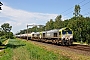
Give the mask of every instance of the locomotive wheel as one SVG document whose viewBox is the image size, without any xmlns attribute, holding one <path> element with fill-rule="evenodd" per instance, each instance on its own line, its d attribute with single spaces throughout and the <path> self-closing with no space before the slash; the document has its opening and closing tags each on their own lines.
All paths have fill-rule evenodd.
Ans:
<svg viewBox="0 0 90 60">
<path fill-rule="evenodd" d="M 61 45 L 65 45 L 64 40 L 63 42 L 62 40 Z"/>
<path fill-rule="evenodd" d="M 59 42 L 60 41 L 56 40 L 56 44 L 59 44 Z"/>
<path fill-rule="evenodd" d="M 54 44 L 54 40 L 52 40 L 53 45 Z"/>
<path fill-rule="evenodd" d="M 73 44 L 73 40 L 69 40 L 69 45 L 72 45 Z"/>
<path fill-rule="evenodd" d="M 72 43 L 73 42 L 69 41 L 69 45 L 72 45 Z"/>
<path fill-rule="evenodd" d="M 65 42 L 65 45 L 69 45 L 69 41 L 67 39 Z"/>
<path fill-rule="evenodd" d="M 56 42 L 56 40 L 54 40 L 54 45 Z"/>
</svg>

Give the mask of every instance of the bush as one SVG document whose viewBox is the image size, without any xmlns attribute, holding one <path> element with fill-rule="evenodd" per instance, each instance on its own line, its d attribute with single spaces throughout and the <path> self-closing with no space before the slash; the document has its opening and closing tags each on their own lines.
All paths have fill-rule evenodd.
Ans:
<svg viewBox="0 0 90 60">
<path fill-rule="evenodd" d="M 6 36 L 5 35 L 0 38 L 2 39 L 6 39 Z"/>
<path fill-rule="evenodd" d="M 2 45 L 2 42 L 0 40 L 0 45 Z"/>
</svg>

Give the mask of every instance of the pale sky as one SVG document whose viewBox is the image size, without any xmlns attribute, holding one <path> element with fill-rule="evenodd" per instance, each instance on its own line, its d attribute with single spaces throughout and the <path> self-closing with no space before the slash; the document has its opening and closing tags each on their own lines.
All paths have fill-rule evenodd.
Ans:
<svg viewBox="0 0 90 60">
<path fill-rule="evenodd" d="M 62 15 L 62 20 L 70 18 L 73 16 L 74 8 L 75 5 L 78 4 L 81 6 L 81 14 L 85 16 L 89 16 L 90 18 L 90 6 L 89 8 L 90 4 L 90 1 L 88 0 L 0 0 L 4 5 L 2 7 L 2 11 L 0 11 L 0 26 L 4 23 L 8 23 L 13 27 L 12 30 L 13 33 L 19 32 L 21 30 L 26 29 L 26 25 L 29 24 L 36 24 L 45 25 L 45 23 L 51 19 L 52 19 L 54 20 L 57 15 Z"/>
</svg>

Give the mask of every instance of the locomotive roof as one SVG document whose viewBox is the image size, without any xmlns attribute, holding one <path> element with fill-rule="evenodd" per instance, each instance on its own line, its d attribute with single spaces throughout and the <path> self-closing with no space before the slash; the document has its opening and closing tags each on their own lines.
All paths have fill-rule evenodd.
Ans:
<svg viewBox="0 0 90 60">
<path fill-rule="evenodd" d="M 66 27 L 64 28 L 62 28 L 58 31 L 66 30 L 64 29 L 69 29 L 72 30 L 70 28 Z"/>
<path fill-rule="evenodd" d="M 30 34 L 37 34 L 49 32 L 56 32 L 61 31 L 66 29 L 70 29 L 71 30 L 70 28 L 66 27 L 65 28 L 57 29 L 50 30 L 48 31 L 37 32 L 33 32 Z"/>
<path fill-rule="evenodd" d="M 47 31 L 48 32 L 55 32 L 59 31 L 59 29 L 56 29 Z"/>
</svg>

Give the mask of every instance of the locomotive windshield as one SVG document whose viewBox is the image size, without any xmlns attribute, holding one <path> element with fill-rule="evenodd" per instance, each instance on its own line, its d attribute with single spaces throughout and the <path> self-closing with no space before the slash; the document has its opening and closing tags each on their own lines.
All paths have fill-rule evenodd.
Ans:
<svg viewBox="0 0 90 60">
<path fill-rule="evenodd" d="M 68 34 L 72 34 L 72 31 L 70 30 L 69 29 Z"/>
<path fill-rule="evenodd" d="M 62 34 L 66 34 L 66 31 L 62 30 Z"/>
<path fill-rule="evenodd" d="M 62 30 L 62 34 L 72 34 L 72 31 L 68 28 L 64 29 L 66 30 Z"/>
</svg>

